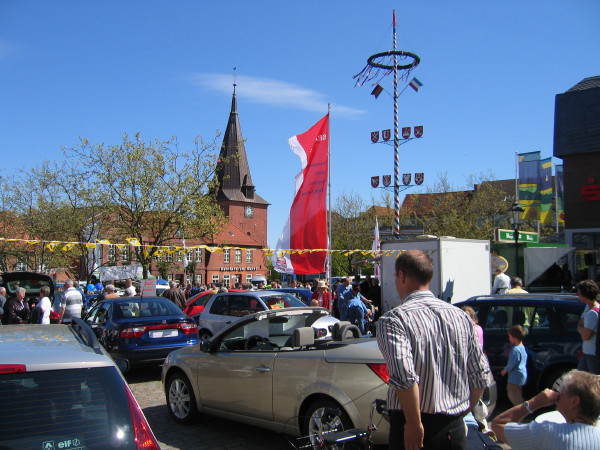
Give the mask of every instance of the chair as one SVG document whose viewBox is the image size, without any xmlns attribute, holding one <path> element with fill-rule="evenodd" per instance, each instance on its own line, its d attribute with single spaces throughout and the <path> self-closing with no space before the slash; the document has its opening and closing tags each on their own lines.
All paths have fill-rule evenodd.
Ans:
<svg viewBox="0 0 600 450">
<path fill-rule="evenodd" d="M 126 318 L 130 318 L 134 317 L 132 310 L 128 309 L 123 309 L 122 312 L 123 317 Z"/>
<path fill-rule="evenodd" d="M 314 331 L 312 327 L 302 327 L 294 330 L 292 335 L 291 342 L 291 347 L 296 348 L 300 348 L 314 345 Z"/>
<path fill-rule="evenodd" d="M 360 331 L 358 327 L 347 321 L 341 321 L 334 324 L 332 332 L 332 336 L 335 341 L 342 341 L 348 339 L 361 337 Z"/>
</svg>

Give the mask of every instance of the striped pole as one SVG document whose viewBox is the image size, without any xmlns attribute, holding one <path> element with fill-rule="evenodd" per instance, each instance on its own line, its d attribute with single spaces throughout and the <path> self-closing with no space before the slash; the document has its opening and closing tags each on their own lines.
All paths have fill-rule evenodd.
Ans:
<svg viewBox="0 0 600 450">
<path fill-rule="evenodd" d="M 399 135 L 398 112 L 398 56 L 394 52 L 394 134 L 394 197 L 395 213 L 394 236 L 395 240 L 400 238 L 400 201 L 399 178 Z M 396 13 L 394 9 L 393 14 L 393 49 L 396 53 L 397 46 L 396 35 Z"/>
</svg>

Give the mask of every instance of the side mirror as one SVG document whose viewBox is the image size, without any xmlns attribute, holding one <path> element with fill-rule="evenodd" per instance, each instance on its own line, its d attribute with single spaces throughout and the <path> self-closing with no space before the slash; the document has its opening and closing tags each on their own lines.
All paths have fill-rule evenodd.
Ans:
<svg viewBox="0 0 600 450">
<path fill-rule="evenodd" d="M 204 340 L 200 342 L 200 349 L 201 351 L 206 353 L 210 352 L 210 341 L 208 340 Z"/>
</svg>

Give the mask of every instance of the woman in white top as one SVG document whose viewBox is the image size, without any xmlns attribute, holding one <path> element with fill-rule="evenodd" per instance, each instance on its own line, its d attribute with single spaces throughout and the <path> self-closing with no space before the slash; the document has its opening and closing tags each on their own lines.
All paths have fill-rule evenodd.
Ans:
<svg viewBox="0 0 600 450">
<path fill-rule="evenodd" d="M 50 292 L 50 288 L 47 286 L 42 286 L 40 289 L 40 299 L 36 307 L 37 308 L 41 309 L 42 313 L 42 319 L 41 324 L 50 324 L 50 313 L 52 309 L 51 302 L 49 298 Z"/>
<path fill-rule="evenodd" d="M 543 449 L 600 449 L 600 427 L 596 427 L 600 412 L 600 376 L 577 370 L 572 370 L 562 378 L 560 392 L 548 389 L 541 392 L 531 399 L 510 409 L 499 415 L 492 421 L 492 429 L 501 440 L 510 446 L 513 450 L 524 449 L 530 450 L 536 448 Z M 556 410 L 565 418 L 565 423 L 547 421 L 541 422 L 517 423 L 538 409 L 546 407 L 556 403 Z"/>
</svg>

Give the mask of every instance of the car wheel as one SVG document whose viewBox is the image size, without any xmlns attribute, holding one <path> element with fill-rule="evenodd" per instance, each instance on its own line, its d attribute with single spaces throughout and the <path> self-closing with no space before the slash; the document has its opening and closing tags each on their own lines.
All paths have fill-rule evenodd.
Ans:
<svg viewBox="0 0 600 450">
<path fill-rule="evenodd" d="M 185 375 L 180 372 L 169 377 L 167 384 L 167 404 L 170 414 L 177 422 L 185 424 L 194 422 L 198 416 L 198 412 L 194 393 L 189 381 Z"/>
<path fill-rule="evenodd" d="M 205 329 L 201 329 L 198 333 L 199 339 L 199 341 L 208 340 L 213 336 L 211 332 L 210 331 Z"/>
<path fill-rule="evenodd" d="M 342 407 L 337 402 L 327 399 L 320 399 L 311 404 L 308 409 L 305 416 L 302 431 L 304 436 L 309 436 L 311 444 L 315 447 L 318 443 L 318 436 L 325 432 L 341 431 L 353 428 L 353 425 L 349 417 Z M 341 449 L 343 446 L 332 446 L 331 449 Z"/>
</svg>

